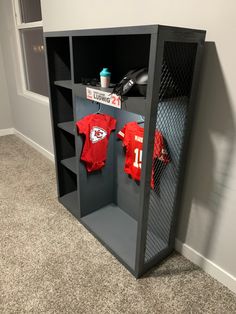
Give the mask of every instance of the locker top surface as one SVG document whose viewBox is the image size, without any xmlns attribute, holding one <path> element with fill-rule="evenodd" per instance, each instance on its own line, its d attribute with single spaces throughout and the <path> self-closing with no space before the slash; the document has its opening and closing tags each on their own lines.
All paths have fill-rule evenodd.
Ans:
<svg viewBox="0 0 236 314">
<path fill-rule="evenodd" d="M 46 37 L 52 37 L 75 36 L 90 36 L 123 35 L 127 35 L 150 34 L 156 34 L 160 31 L 170 32 L 173 33 L 189 36 L 191 35 L 197 39 L 205 36 L 206 31 L 205 30 L 186 28 L 172 26 L 160 25 L 152 25 L 130 26 L 121 27 L 103 28 L 81 29 L 77 30 L 57 31 L 45 32 L 44 35 Z"/>
</svg>

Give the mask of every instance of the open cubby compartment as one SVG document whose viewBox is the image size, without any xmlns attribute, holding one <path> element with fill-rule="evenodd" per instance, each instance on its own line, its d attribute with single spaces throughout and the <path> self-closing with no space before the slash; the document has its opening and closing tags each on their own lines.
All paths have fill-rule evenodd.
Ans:
<svg viewBox="0 0 236 314">
<path fill-rule="evenodd" d="M 76 163 L 75 140 L 74 136 L 75 132 L 75 127 L 73 110 L 72 97 L 72 91 L 61 87 L 53 87 L 52 95 L 53 119 L 54 119 L 55 131 L 54 129 L 56 145 L 57 153 L 57 161 L 61 163 L 71 171 L 76 173 Z"/>
<path fill-rule="evenodd" d="M 75 133 L 74 112 L 73 114 L 72 92 L 71 90 L 58 86 L 54 86 L 52 90 L 52 94 L 51 98 L 53 99 L 52 103 L 53 111 L 53 115 L 55 126 L 56 126 L 62 130 L 69 133 L 69 134 L 74 135 Z"/>
<path fill-rule="evenodd" d="M 124 171 L 125 154 L 122 142 L 117 136 L 117 132 L 122 129 L 127 122 L 136 121 L 141 121 L 140 115 L 121 110 L 118 110 L 105 105 L 101 105 L 101 113 L 105 113 L 114 117 L 117 121 L 116 130 L 110 135 L 105 166 L 99 171 L 88 173 L 83 161 L 79 161 L 79 168 L 78 172 L 79 182 L 79 188 L 78 190 L 80 202 L 81 219 L 82 223 L 104 243 L 118 258 L 122 260 L 131 271 L 134 273 L 137 236 L 137 227 L 138 213 L 140 194 L 140 183 L 135 181 L 127 175 Z M 76 119 L 78 120 L 98 110 L 98 104 L 76 97 Z M 80 158 L 85 139 L 83 135 L 78 135 L 76 140 L 78 145 L 78 158 Z"/>
<path fill-rule="evenodd" d="M 57 147 L 57 159 L 58 163 L 60 163 L 65 167 L 75 174 L 77 174 L 76 157 L 75 143 L 75 139 L 73 135 L 60 129 L 56 129 L 57 137 L 56 143 Z"/>
<path fill-rule="evenodd" d="M 77 218 L 79 218 L 78 202 L 77 181 L 77 176 L 69 170 L 61 165 L 59 163 L 58 166 L 58 174 L 60 179 L 59 182 L 59 201 Z"/>
<path fill-rule="evenodd" d="M 77 178 L 75 174 L 70 171 L 66 168 L 62 166 L 60 166 L 60 195 L 58 196 L 62 197 L 77 190 Z"/>
<path fill-rule="evenodd" d="M 65 36 L 66 37 L 50 37 L 46 38 L 48 64 L 48 66 L 50 81 L 51 84 L 54 84 L 54 81 L 66 80 L 70 81 L 71 79 L 71 71 L 70 54 L 70 50 L 69 37 Z"/>
<path fill-rule="evenodd" d="M 132 69 L 143 67 L 148 68 L 149 63 L 150 45 L 151 34 L 138 34 L 130 35 L 98 36 L 81 36 L 73 37 L 73 50 L 75 83 L 81 83 L 81 78 L 95 78 L 99 79 L 99 74 L 103 67 L 108 67 L 111 71 L 111 83 L 117 83 Z"/>
<path fill-rule="evenodd" d="M 64 87 L 55 86 L 53 89 L 51 97 L 52 99 L 53 117 L 56 125 L 60 124 L 58 123 L 70 122 L 74 121 L 73 107 L 72 98 L 72 91 L 68 89 L 62 88 Z"/>
<path fill-rule="evenodd" d="M 78 218 L 78 209 L 77 184 L 76 165 L 75 150 L 75 146 L 74 137 L 66 132 L 58 129 L 56 136 L 57 159 L 56 168 L 57 166 L 58 185 L 58 189 L 59 199 L 62 204 Z"/>
</svg>

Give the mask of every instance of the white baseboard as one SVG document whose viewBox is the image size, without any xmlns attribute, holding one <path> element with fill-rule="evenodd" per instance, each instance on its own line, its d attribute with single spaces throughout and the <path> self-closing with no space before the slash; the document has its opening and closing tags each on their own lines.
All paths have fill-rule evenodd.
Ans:
<svg viewBox="0 0 236 314">
<path fill-rule="evenodd" d="M 195 264 L 199 266 L 201 268 L 207 273 L 214 278 L 230 289 L 232 291 L 236 294 L 236 278 L 232 275 L 214 263 L 186 244 L 181 242 L 180 240 L 176 239 L 175 242 L 175 249 L 185 257 Z"/>
<path fill-rule="evenodd" d="M 15 132 L 14 128 L 10 128 L 6 129 L 0 129 L 0 136 L 2 136 L 11 135 L 15 133 Z"/>
<path fill-rule="evenodd" d="M 32 140 L 17 130 L 15 128 L 14 133 L 17 136 L 25 142 L 31 146 L 46 157 L 50 160 L 54 162 L 54 155 L 50 152 Z"/>
</svg>

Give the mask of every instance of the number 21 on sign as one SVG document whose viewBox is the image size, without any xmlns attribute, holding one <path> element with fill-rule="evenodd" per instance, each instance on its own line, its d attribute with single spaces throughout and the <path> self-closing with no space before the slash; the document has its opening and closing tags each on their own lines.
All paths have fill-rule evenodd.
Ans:
<svg viewBox="0 0 236 314">
<path fill-rule="evenodd" d="M 118 96 L 114 94 L 112 94 L 111 97 L 111 104 L 116 107 L 120 108 L 121 104 L 121 101 L 120 96 Z"/>
</svg>

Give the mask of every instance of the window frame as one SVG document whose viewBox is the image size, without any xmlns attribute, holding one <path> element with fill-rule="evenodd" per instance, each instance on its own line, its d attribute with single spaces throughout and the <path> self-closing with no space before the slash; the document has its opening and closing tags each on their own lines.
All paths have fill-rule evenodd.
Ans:
<svg viewBox="0 0 236 314">
<path fill-rule="evenodd" d="M 15 23 L 16 39 L 17 48 L 18 60 L 20 76 L 20 83 L 17 84 L 18 94 L 27 98 L 31 100 L 39 102 L 43 104 L 49 105 L 49 97 L 33 92 L 27 89 L 27 73 L 26 75 L 27 68 L 24 68 L 27 66 L 24 60 L 23 48 L 21 42 L 21 36 L 20 31 L 24 29 L 41 28 L 43 28 L 43 22 L 42 20 L 34 22 L 25 23 L 21 21 L 21 16 L 20 1 L 18 0 L 12 0 L 13 7 L 13 11 Z"/>
</svg>

